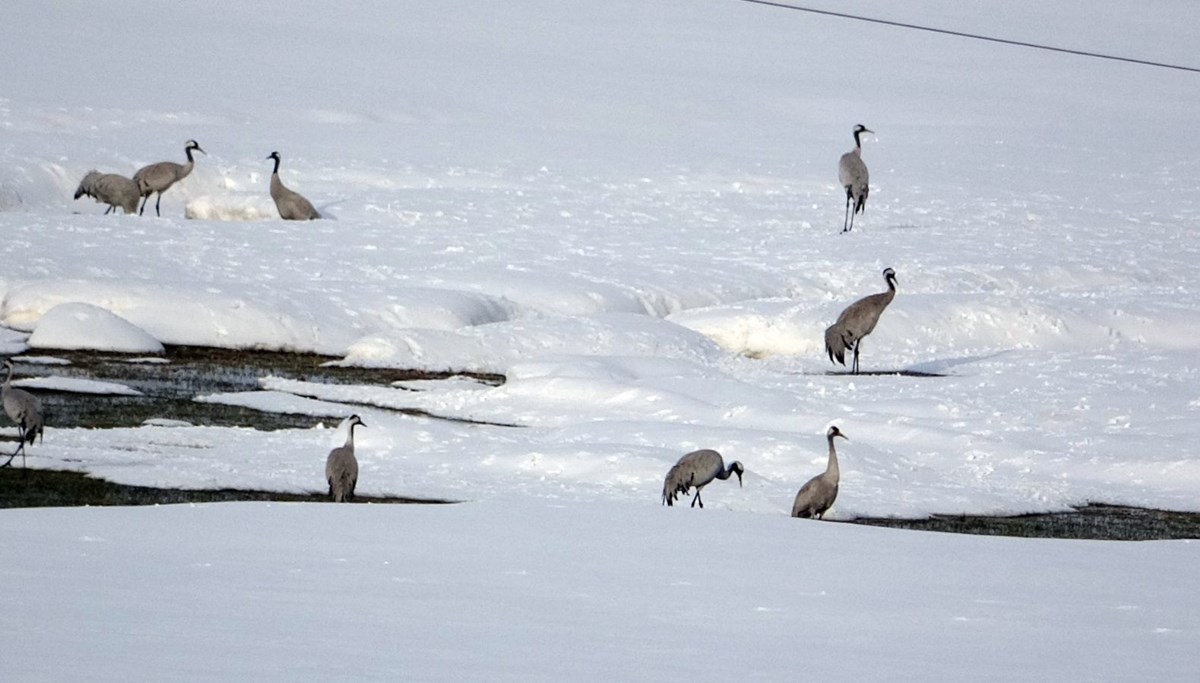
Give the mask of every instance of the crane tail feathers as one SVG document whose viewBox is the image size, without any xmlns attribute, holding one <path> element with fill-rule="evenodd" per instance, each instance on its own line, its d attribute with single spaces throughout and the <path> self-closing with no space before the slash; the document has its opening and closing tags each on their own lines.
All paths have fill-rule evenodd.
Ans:
<svg viewBox="0 0 1200 683">
<path fill-rule="evenodd" d="M 847 347 L 842 333 L 836 324 L 829 327 L 825 332 L 825 345 L 827 353 L 831 362 L 836 362 L 845 365 L 845 351 Z"/>
</svg>

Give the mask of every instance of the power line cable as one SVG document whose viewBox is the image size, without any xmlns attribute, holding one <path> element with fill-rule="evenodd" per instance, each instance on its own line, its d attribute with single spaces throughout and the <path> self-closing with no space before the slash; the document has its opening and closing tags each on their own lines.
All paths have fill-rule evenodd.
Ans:
<svg viewBox="0 0 1200 683">
<path fill-rule="evenodd" d="M 738 0 L 748 3 L 792 10 L 833 17 L 889 26 L 1009 45 L 1095 58 L 1196 73 L 1200 73 L 1200 68 L 1153 61 L 1089 51 L 1057 47 L 1034 43 L 921 25 L 795 5 L 769 0 Z"/>
</svg>

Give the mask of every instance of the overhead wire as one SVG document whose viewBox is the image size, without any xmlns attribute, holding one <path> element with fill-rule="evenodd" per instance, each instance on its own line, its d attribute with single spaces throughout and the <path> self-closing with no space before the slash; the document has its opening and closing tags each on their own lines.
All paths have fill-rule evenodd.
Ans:
<svg viewBox="0 0 1200 683">
<path fill-rule="evenodd" d="M 850 20 L 971 39 L 1021 47 L 1147 66 L 1196 73 L 1200 73 L 1200 68 L 1091 51 L 1059 47 L 1024 41 L 940 28 L 837 11 L 814 8 L 770 0 L 737 0 L 742 2 L 809 13 Z"/>
</svg>

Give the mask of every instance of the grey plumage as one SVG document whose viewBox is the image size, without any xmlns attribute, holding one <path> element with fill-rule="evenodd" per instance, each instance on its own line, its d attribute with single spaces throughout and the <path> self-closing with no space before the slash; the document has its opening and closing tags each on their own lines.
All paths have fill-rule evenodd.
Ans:
<svg viewBox="0 0 1200 683">
<path fill-rule="evenodd" d="M 366 426 L 357 415 L 352 415 L 347 421 L 349 431 L 345 445 L 332 449 L 327 458 L 325 474 L 329 487 L 329 494 L 332 501 L 337 502 L 347 502 L 352 501 L 356 487 L 359 471 L 354 445 L 354 427 L 359 426 Z"/>
<path fill-rule="evenodd" d="M 309 220 L 321 218 L 319 214 L 308 200 L 299 194 L 283 185 L 279 176 L 280 156 L 277 151 L 271 153 L 266 159 L 274 159 L 274 169 L 270 181 L 270 193 L 280 215 L 284 220 Z"/>
<path fill-rule="evenodd" d="M 187 163 L 183 164 L 167 161 L 151 164 L 143 167 L 134 174 L 133 180 L 137 184 L 140 196 L 145 197 L 138 214 L 142 214 L 151 194 L 157 193 L 156 206 L 156 215 L 161 216 L 160 207 L 162 193 L 191 173 L 194 167 L 193 150 L 205 153 L 195 140 L 188 140 L 185 146 L 185 152 L 187 159 Z"/>
<path fill-rule="evenodd" d="M 718 452 L 710 449 L 701 449 L 682 456 L 666 475 L 663 491 L 663 503 L 671 507 L 680 494 L 687 495 L 689 489 L 693 487 L 697 490 L 690 506 L 694 507 L 698 504 L 703 509 L 703 503 L 700 497 L 701 489 L 715 479 L 727 480 L 733 473 L 737 475 L 740 487 L 744 470 L 742 463 L 735 461 L 726 467 L 722 457 Z"/>
<path fill-rule="evenodd" d="M 801 518 L 823 518 L 824 513 L 833 505 L 838 493 L 840 471 L 834 441 L 835 436 L 849 439 L 834 425 L 827 430 L 828 452 L 828 459 L 826 471 L 814 477 L 804 484 L 797 494 L 793 506 L 791 516 Z"/>
<path fill-rule="evenodd" d="M 86 195 L 100 202 L 108 204 L 105 215 L 119 207 L 123 209 L 126 214 L 132 214 L 137 210 L 138 202 L 141 196 L 136 182 L 118 174 L 102 174 L 94 170 L 86 174 L 82 180 L 74 196 L 76 200 Z"/>
<path fill-rule="evenodd" d="M 859 355 L 861 340 L 873 331 L 882 313 L 896 296 L 896 276 L 894 270 L 889 267 L 882 272 L 888 287 L 887 291 L 865 297 L 853 303 L 841 313 L 834 324 L 825 330 L 825 344 L 827 353 L 831 361 L 845 365 L 845 353 L 847 349 L 853 349 L 852 373 L 857 374 L 859 370 Z"/>
<path fill-rule="evenodd" d="M 846 214 L 842 233 L 852 231 L 854 215 L 864 210 L 869 191 L 869 175 L 868 170 L 861 157 L 861 133 L 874 133 L 859 123 L 854 129 L 855 149 L 842 155 L 839 162 L 838 177 L 846 192 Z"/>
<path fill-rule="evenodd" d="M 4 367 L 8 373 L 0 391 L 0 401 L 3 405 L 5 413 L 17 424 L 19 439 L 18 447 L 1 467 L 8 466 L 18 452 L 22 455 L 22 465 L 25 465 L 25 445 L 34 443 L 35 438 L 43 435 L 44 425 L 44 414 L 40 400 L 29 392 L 11 386 L 13 367 L 11 360 L 5 360 Z"/>
</svg>

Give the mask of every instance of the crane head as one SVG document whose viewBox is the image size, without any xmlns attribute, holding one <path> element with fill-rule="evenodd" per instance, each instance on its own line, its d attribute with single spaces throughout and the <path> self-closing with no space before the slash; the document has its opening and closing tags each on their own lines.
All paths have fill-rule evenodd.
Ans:
<svg viewBox="0 0 1200 683">
<path fill-rule="evenodd" d="M 266 159 L 273 159 L 277 161 L 281 160 L 280 159 L 280 156 L 278 152 L 279 151 L 272 151 L 274 152 L 270 153 Z"/>
<path fill-rule="evenodd" d="M 193 150 L 198 151 L 204 154 L 207 154 L 194 139 L 192 140 L 188 140 L 185 145 L 185 149 L 189 149 Z"/>
<path fill-rule="evenodd" d="M 739 483 L 739 487 L 743 487 L 743 474 L 745 470 L 744 466 L 739 461 L 735 461 L 730 465 L 730 470 L 737 475 Z"/>
<path fill-rule="evenodd" d="M 844 435 L 836 425 L 830 426 L 827 432 L 827 438 L 831 439 L 835 437 L 840 437 L 844 439 L 849 440 L 847 436 Z"/>
</svg>

